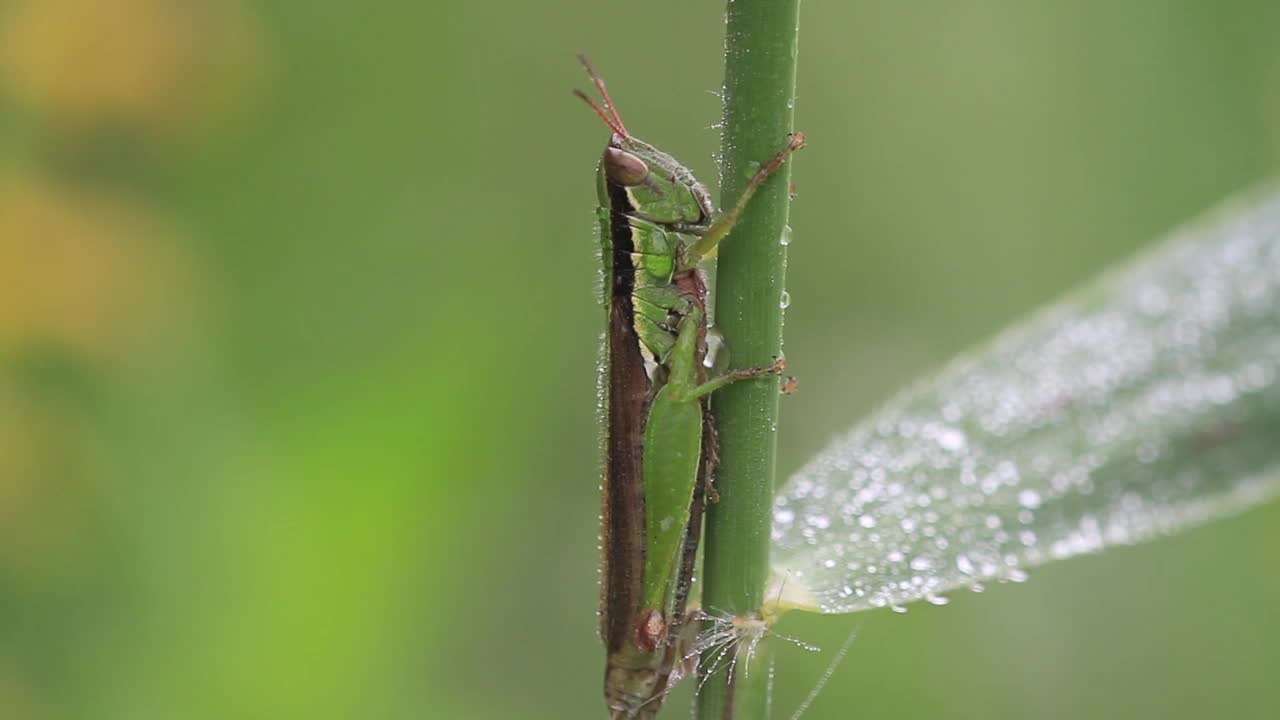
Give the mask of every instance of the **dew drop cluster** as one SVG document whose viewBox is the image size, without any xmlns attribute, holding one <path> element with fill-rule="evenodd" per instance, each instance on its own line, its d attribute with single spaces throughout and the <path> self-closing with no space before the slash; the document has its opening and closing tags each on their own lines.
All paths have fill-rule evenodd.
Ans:
<svg viewBox="0 0 1280 720">
<path fill-rule="evenodd" d="M 1256 505 L 1280 494 L 1280 193 L 1274 188 L 1229 205 L 1206 220 L 1175 234 L 1156 249 L 1026 321 L 907 392 L 825 450 L 786 482 L 775 501 L 773 531 L 775 573 L 786 604 L 829 614 L 903 605 L 916 600 L 946 603 L 945 593 L 994 581 L 1024 581 L 1028 569 L 1043 563 L 1153 538 Z"/>
</svg>

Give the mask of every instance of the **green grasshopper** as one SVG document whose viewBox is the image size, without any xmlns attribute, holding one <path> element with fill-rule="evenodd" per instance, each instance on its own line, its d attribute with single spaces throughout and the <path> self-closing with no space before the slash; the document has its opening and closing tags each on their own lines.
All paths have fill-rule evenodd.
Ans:
<svg viewBox="0 0 1280 720">
<path fill-rule="evenodd" d="M 708 380 L 705 365 L 708 322 L 705 280 L 697 267 L 731 231 L 753 194 L 805 141 L 800 132 L 756 173 L 733 208 L 717 215 L 708 192 L 684 165 L 629 134 L 598 73 L 584 56 L 579 56 L 601 97 L 602 104 L 575 90 L 613 132 L 596 173 L 607 327 L 602 355 L 601 395 L 604 412 L 602 511 L 601 635 L 606 647 L 605 698 L 612 720 L 654 717 L 670 687 L 687 671 L 682 628 L 694 628 L 685 615 L 700 534 L 704 498 L 716 499 L 710 480 L 716 460 L 716 437 L 708 402 L 709 394 L 731 383 L 781 372 L 786 363 L 779 358 L 771 367 L 738 369 Z"/>
</svg>

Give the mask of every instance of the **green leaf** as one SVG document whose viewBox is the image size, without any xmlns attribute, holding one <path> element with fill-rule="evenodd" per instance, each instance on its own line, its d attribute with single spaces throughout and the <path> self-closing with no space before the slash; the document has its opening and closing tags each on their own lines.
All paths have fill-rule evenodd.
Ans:
<svg viewBox="0 0 1280 720">
<path fill-rule="evenodd" d="M 783 485 L 774 506 L 773 542 L 774 592 L 781 606 L 834 614 L 923 600 L 944 603 L 943 593 L 992 581 L 1023 580 L 1027 569 L 1054 560 L 1147 540 L 1252 507 L 1280 493 L 1280 188 L 1269 187 L 1227 204 L 1209 217 L 1175 233 L 1151 252 L 1108 274 L 999 336 L 994 342 L 911 389 L 821 453 Z"/>
</svg>

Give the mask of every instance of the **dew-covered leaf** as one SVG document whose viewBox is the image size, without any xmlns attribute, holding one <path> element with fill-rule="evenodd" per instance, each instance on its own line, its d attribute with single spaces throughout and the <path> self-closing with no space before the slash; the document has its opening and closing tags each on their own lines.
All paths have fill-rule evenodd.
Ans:
<svg viewBox="0 0 1280 720">
<path fill-rule="evenodd" d="M 775 578 L 783 606 L 836 614 L 927 599 L 945 603 L 942 593 L 995 580 L 1022 580 L 1030 567 L 1120 544 L 1135 543 L 1248 508 L 1280 494 L 1280 189 L 1273 187 L 1234 201 L 1145 254 L 1001 335 L 993 343 L 913 388 L 839 440 L 791 477 L 776 498 L 773 529 Z"/>
</svg>

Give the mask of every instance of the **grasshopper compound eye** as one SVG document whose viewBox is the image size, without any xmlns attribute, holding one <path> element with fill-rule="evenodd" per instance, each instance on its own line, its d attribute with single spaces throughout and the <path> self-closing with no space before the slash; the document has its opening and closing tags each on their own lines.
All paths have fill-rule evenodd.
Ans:
<svg viewBox="0 0 1280 720">
<path fill-rule="evenodd" d="M 649 169 L 646 163 L 639 157 L 629 152 L 608 145 L 605 149 L 603 156 L 603 164 L 607 177 L 614 182 L 624 186 L 634 186 L 642 184 L 649 174 Z"/>
</svg>

